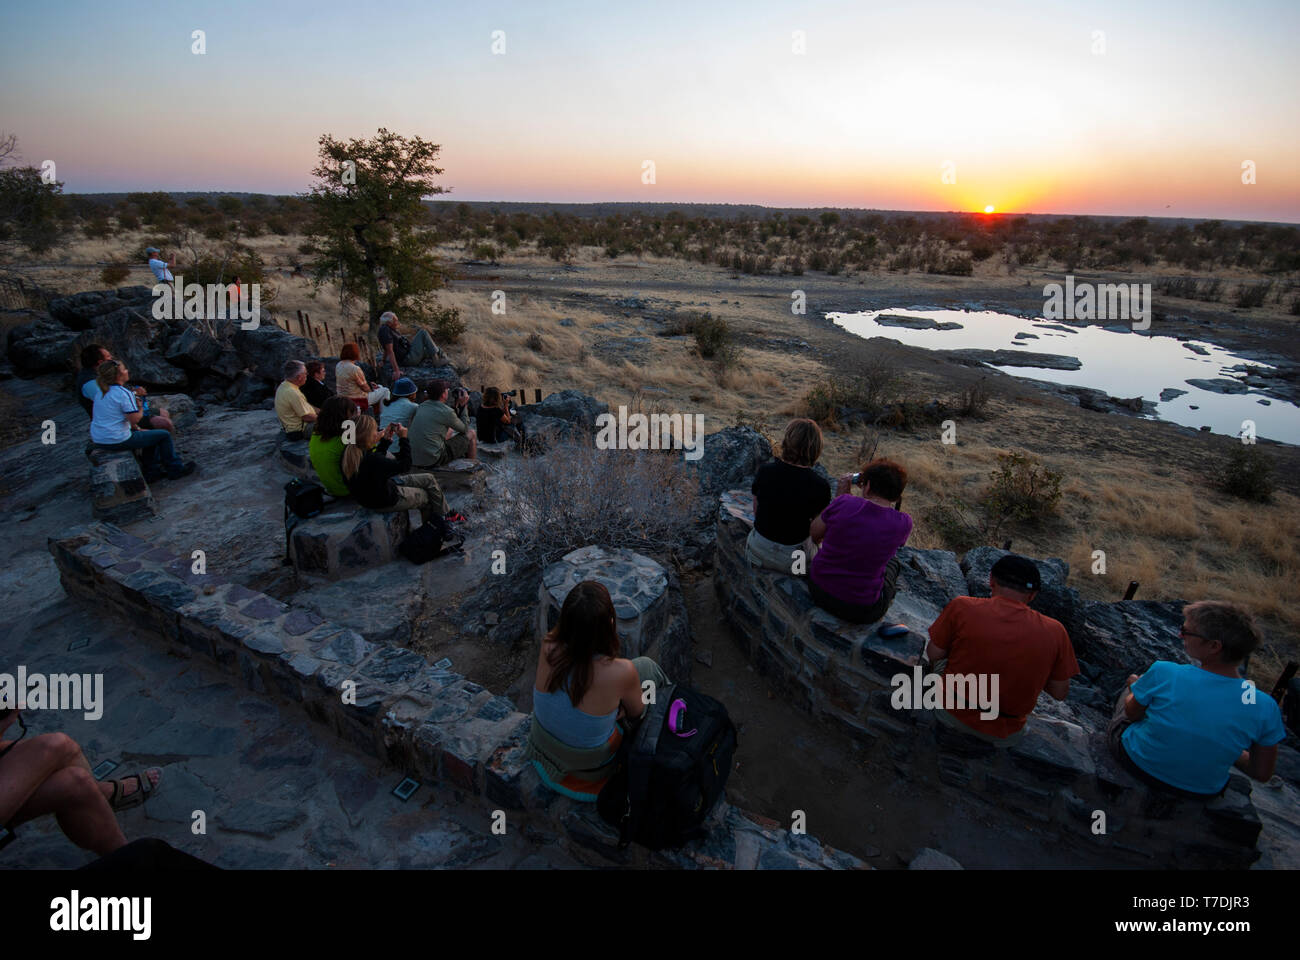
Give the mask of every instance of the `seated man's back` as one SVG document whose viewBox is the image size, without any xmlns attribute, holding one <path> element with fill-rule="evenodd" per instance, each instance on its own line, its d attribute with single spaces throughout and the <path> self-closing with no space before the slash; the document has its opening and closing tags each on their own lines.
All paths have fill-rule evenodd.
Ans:
<svg viewBox="0 0 1300 960">
<path fill-rule="evenodd" d="M 949 709 L 952 716 L 985 735 L 1003 738 L 1020 731 L 1048 682 L 1067 681 L 1079 671 L 1067 631 L 1060 622 L 1030 609 L 1027 604 L 1001 595 L 983 599 L 963 596 L 953 599 L 930 628 L 931 644 L 948 652 L 945 674 L 982 675 L 998 678 L 998 717 L 981 720 L 979 709 Z"/>
</svg>

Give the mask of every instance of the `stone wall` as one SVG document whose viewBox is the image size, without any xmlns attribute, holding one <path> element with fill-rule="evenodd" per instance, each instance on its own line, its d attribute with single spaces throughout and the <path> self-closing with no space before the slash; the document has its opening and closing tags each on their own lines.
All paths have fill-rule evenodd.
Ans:
<svg viewBox="0 0 1300 960">
<path fill-rule="evenodd" d="M 94 524 L 51 537 L 49 545 L 66 591 L 130 622 L 139 638 L 162 642 L 178 653 L 204 656 L 239 679 L 250 691 L 300 706 L 309 716 L 360 749 L 426 783 L 436 782 L 481 798 L 488 809 L 501 809 L 536 842 L 559 842 L 584 862 L 594 865 L 776 869 L 865 868 L 860 860 L 723 802 L 714 810 L 709 836 L 678 851 L 651 853 L 635 845 L 619 852 L 616 832 L 599 818 L 592 804 L 577 803 L 547 790 L 523 755 L 530 717 L 515 710 L 514 704 L 451 670 L 447 660 L 432 665 L 413 651 L 368 642 L 358 633 L 214 575 L 194 575 L 189 562 L 107 524 Z"/>
<path fill-rule="evenodd" d="M 1095 854 L 1100 846 L 1117 865 L 1200 867 L 1245 867 L 1259 857 L 1255 845 L 1262 824 L 1250 800 L 1251 780 L 1235 770 L 1225 797 L 1212 801 L 1170 800 L 1152 793 L 1115 764 L 1104 739 L 1107 699 L 1085 676 L 1074 680 L 1070 701 L 1059 705 L 1044 693 L 1020 743 L 1003 749 L 938 723 L 932 711 L 895 709 L 891 679 L 901 673 L 916 678 L 929 627 L 950 598 L 968 593 L 967 578 L 954 555 L 943 551 L 900 550 L 899 592 L 885 619 L 906 624 L 911 632 L 894 640 L 878 637 L 875 624 L 856 627 L 815 607 L 802 578 L 751 568 L 743 548 L 752 525 L 752 500 L 747 490 L 723 493 L 718 512 L 714 584 L 735 639 L 756 668 L 788 700 L 851 740 L 869 757 L 910 781 L 998 807 L 1053 833 L 1060 842 Z M 1098 811 L 1105 815 L 1105 834 L 1093 833 Z M 978 579 L 985 558 L 970 567 Z M 1095 619 L 1090 608 L 1080 622 Z"/>
</svg>

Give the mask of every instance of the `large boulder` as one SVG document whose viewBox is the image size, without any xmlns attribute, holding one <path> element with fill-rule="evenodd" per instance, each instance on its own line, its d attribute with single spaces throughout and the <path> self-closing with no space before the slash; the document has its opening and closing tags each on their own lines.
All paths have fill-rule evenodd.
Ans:
<svg viewBox="0 0 1300 960">
<path fill-rule="evenodd" d="M 772 449 L 766 437 L 750 426 L 732 426 L 704 437 L 704 455 L 697 461 L 686 461 L 699 475 L 701 497 L 707 508 L 708 516 L 712 518 L 715 506 L 714 500 L 722 491 L 735 488 L 748 489 L 758 468 L 773 457 Z"/>
<path fill-rule="evenodd" d="M 223 353 L 225 346 L 202 322 L 191 321 L 184 324 L 178 333 L 173 336 L 166 350 L 165 359 L 170 363 L 188 370 L 204 370 L 210 367 Z"/>
<path fill-rule="evenodd" d="M 525 435 L 527 449 L 533 453 L 540 453 L 557 446 L 573 443 L 576 437 L 576 429 L 573 423 L 557 418 L 534 414 L 521 414 L 520 423 Z"/>
<path fill-rule="evenodd" d="M 1063 559 L 1034 559 L 1043 579 L 1043 585 L 1030 607 L 1063 623 L 1073 644 L 1079 644 L 1085 636 L 1084 612 L 1085 606 L 1077 590 L 1066 585 L 1069 567 Z M 961 568 L 965 575 L 969 596 L 990 597 L 989 574 L 994 564 L 1002 557 L 1012 552 L 986 546 L 972 549 L 962 559 Z"/>
<path fill-rule="evenodd" d="M 132 306 L 147 312 L 151 310 L 152 296 L 151 288 L 143 286 L 133 286 L 107 290 L 87 291 L 52 300 L 47 304 L 51 317 L 72 329 L 79 331 L 89 329 L 94 318 L 108 314 L 124 306 Z"/>
<path fill-rule="evenodd" d="M 294 359 L 305 362 L 318 355 L 319 350 L 314 340 L 292 334 L 270 323 L 263 317 L 262 322 L 254 329 L 246 330 L 235 324 L 231 340 L 242 364 L 258 378 L 265 382 L 275 384 L 282 380 L 283 366 L 287 360 Z"/>
<path fill-rule="evenodd" d="M 1171 601 L 1123 601 L 1112 603 L 1091 603 L 1086 606 L 1082 636 L 1075 639 L 1076 653 L 1098 669 L 1100 674 L 1096 681 L 1103 690 L 1116 685 L 1131 673 L 1142 674 L 1156 659 L 1183 663 L 1188 662 L 1180 636 L 1184 600 Z"/>
<path fill-rule="evenodd" d="M 425 389 L 429 383 L 435 380 L 442 380 L 453 386 L 461 386 L 461 381 L 459 375 L 454 367 L 448 364 L 436 365 L 402 367 L 402 375 L 412 380 L 419 389 Z M 332 377 L 332 364 L 330 364 L 331 370 L 330 377 Z"/>
<path fill-rule="evenodd" d="M 32 374 L 69 371 L 75 367 L 78 334 L 53 320 L 43 318 L 33 323 L 13 328 L 9 331 L 7 356 L 10 363 L 23 373 Z"/>
<path fill-rule="evenodd" d="M 193 399 L 185 394 L 160 394 L 148 396 L 150 411 L 168 410 L 169 414 L 174 426 L 181 431 L 187 431 L 196 425 L 200 409 Z"/>
<path fill-rule="evenodd" d="M 163 352 L 171 335 L 171 329 L 166 321 L 155 319 L 149 310 L 131 306 L 126 306 L 94 318 L 89 329 L 78 335 L 76 349 L 92 343 L 98 343 L 105 347 L 116 357 L 125 362 L 130 372 L 131 381 L 152 387 L 175 388 L 188 386 L 188 378 L 185 371 L 169 363 Z"/>
<path fill-rule="evenodd" d="M 955 554 L 949 551 L 933 549 L 922 550 L 903 546 L 897 554 L 901 569 L 897 586 L 899 594 L 906 594 L 924 601 L 941 611 L 951 599 L 967 594 L 967 582 Z"/>
<path fill-rule="evenodd" d="M 571 389 L 551 394 L 539 403 L 525 405 L 518 407 L 521 413 L 557 419 L 571 423 L 589 433 L 595 433 L 597 417 L 609 412 L 608 404 L 598 401 L 594 398 Z"/>
</svg>

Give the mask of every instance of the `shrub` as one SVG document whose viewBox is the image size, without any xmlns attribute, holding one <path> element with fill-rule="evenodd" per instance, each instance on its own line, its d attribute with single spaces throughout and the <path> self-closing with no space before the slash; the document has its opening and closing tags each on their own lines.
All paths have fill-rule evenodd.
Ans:
<svg viewBox="0 0 1300 960">
<path fill-rule="evenodd" d="M 1263 283 L 1261 284 L 1241 284 L 1238 288 L 1235 301 L 1238 308 L 1253 308 L 1263 306 L 1267 296 L 1271 291 L 1272 283 Z"/>
<path fill-rule="evenodd" d="M 461 317 L 459 309 L 455 307 L 441 308 L 432 307 L 415 311 L 417 319 L 421 319 L 431 327 L 434 340 L 440 345 L 457 343 L 466 331 L 467 323 Z"/>
<path fill-rule="evenodd" d="M 734 360 L 735 350 L 726 321 L 720 317 L 715 318 L 709 313 L 696 317 L 692 330 L 698 350 L 701 356 L 707 359 L 716 359 L 724 365 Z"/>
<path fill-rule="evenodd" d="M 1242 443 L 1235 446 L 1219 469 L 1217 484 L 1224 492 L 1242 499 L 1255 502 L 1267 502 L 1271 500 L 1274 487 L 1271 460 L 1257 445 Z"/>
<path fill-rule="evenodd" d="M 965 549 L 978 544 L 996 542 L 1003 526 L 1008 523 L 1039 524 L 1057 510 L 1062 496 L 1060 486 L 1064 474 L 1044 467 L 1040 461 L 1029 455 L 1012 452 L 997 456 L 998 466 L 990 475 L 990 481 L 973 504 L 954 494 L 941 494 L 937 503 L 927 511 L 927 520 L 955 549 Z"/>
<path fill-rule="evenodd" d="M 962 390 L 957 401 L 957 413 L 964 417 L 980 418 L 984 415 L 990 395 L 987 386 L 986 378 L 981 378 Z"/>
<path fill-rule="evenodd" d="M 544 342 L 539 332 L 534 332 L 527 337 L 524 344 L 531 350 L 538 353 L 543 352 Z"/>
<path fill-rule="evenodd" d="M 649 451 L 601 450 L 591 446 L 574 446 L 542 456 L 527 456 L 518 461 L 499 529 L 515 539 L 511 554 L 525 561 L 550 562 L 572 550 L 593 544 L 663 554 L 688 541 L 698 497 L 698 479 L 685 468 L 681 451 Z"/>
<path fill-rule="evenodd" d="M 87 221 L 84 225 L 83 229 L 86 237 L 93 239 L 102 239 L 109 236 L 113 233 L 113 229 L 107 219 L 99 218 Z"/>
<path fill-rule="evenodd" d="M 102 283 L 109 287 L 117 287 L 130 276 L 130 269 L 126 264 L 114 263 L 108 265 L 103 268 L 100 274 L 100 279 Z"/>
</svg>

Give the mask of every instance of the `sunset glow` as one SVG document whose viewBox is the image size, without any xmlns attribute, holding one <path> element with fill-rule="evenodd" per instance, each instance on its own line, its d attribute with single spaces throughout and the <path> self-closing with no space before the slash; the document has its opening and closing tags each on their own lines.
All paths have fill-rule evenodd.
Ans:
<svg viewBox="0 0 1300 960">
<path fill-rule="evenodd" d="M 443 145 L 444 181 L 459 200 L 656 200 L 990 212 L 989 193 L 1008 211 L 1300 220 L 1300 112 L 1293 107 L 1300 72 L 1290 46 L 1300 30 L 1300 5 L 1269 0 L 1192 7 L 1159 0 L 1141 6 L 1104 0 L 1082 17 L 1068 10 L 1006 0 L 976 10 L 952 1 L 925 8 L 808 7 L 774 2 L 704 5 L 667 1 L 649 17 L 643 9 L 575 2 L 562 17 L 514 1 L 461 11 L 451 19 L 422 0 L 393 0 L 382 17 L 358 16 L 356 8 L 207 0 L 186 4 L 184 24 L 172 17 L 122 17 L 111 4 L 58 0 L 8 9 L 0 45 L 0 107 L 27 160 L 53 159 L 68 192 L 181 189 L 299 192 L 308 187 L 318 136 L 367 137 L 381 126 Z M 1214 70 L 1202 69 L 1187 50 L 1214 49 Z M 191 30 L 206 30 L 206 54 L 191 52 Z M 657 165 L 654 184 L 641 182 L 646 159 Z M 504 31 L 505 51 L 493 54 L 492 31 Z M 1258 168 L 1256 183 L 1242 183 L 1246 160 Z M 794 32 L 806 36 L 804 53 L 791 49 Z"/>
</svg>

